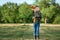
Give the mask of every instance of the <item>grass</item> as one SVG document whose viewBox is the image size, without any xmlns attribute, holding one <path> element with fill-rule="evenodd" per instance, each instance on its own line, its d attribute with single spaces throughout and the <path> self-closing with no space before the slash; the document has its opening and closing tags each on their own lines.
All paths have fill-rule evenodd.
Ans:
<svg viewBox="0 0 60 40">
<path fill-rule="evenodd" d="M 33 39 L 34 38 L 33 35 L 33 26 L 13 26 L 11 27 L 4 26 L 0 27 L 0 40 L 20 40 Z M 60 40 L 60 27 L 40 27 L 40 36 L 42 40 Z"/>
</svg>

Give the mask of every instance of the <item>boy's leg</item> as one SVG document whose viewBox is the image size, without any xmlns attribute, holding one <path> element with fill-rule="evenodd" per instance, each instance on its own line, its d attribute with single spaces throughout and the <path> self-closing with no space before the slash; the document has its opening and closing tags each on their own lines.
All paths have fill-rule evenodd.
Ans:
<svg viewBox="0 0 60 40">
<path fill-rule="evenodd" d="M 38 21 L 37 26 L 37 36 L 39 40 L 40 38 L 39 32 L 40 24 Z"/>
<path fill-rule="evenodd" d="M 37 31 L 36 30 L 37 26 L 35 22 L 34 25 L 34 39 L 36 40 L 37 39 L 36 35 Z"/>
<path fill-rule="evenodd" d="M 34 26 L 34 34 L 35 40 L 38 38 L 39 39 L 40 39 L 39 35 L 39 31 L 40 23 L 38 22 L 39 23 L 35 23 Z"/>
</svg>

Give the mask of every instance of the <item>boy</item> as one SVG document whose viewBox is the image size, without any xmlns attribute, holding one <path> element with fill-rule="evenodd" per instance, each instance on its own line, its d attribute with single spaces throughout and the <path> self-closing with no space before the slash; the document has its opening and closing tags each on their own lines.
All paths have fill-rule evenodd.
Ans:
<svg viewBox="0 0 60 40">
<path fill-rule="evenodd" d="M 40 10 L 38 6 L 36 6 L 35 9 L 32 8 L 33 13 L 32 11 L 33 19 L 32 17 L 34 24 L 34 32 L 35 40 L 38 38 L 39 40 L 39 29 L 40 25 L 41 15 Z"/>
</svg>

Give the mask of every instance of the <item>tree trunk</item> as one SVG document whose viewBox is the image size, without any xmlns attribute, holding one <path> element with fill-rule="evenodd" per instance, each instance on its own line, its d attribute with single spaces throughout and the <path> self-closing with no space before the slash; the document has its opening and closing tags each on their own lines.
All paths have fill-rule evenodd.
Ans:
<svg viewBox="0 0 60 40">
<path fill-rule="evenodd" d="M 44 18 L 45 21 L 45 25 L 47 22 L 47 18 L 45 16 L 45 20 Z"/>
</svg>

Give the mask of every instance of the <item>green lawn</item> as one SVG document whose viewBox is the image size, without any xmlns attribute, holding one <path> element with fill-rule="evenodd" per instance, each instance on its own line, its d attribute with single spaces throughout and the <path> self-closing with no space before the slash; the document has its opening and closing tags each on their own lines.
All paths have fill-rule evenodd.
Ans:
<svg viewBox="0 0 60 40">
<path fill-rule="evenodd" d="M 0 27 L 0 40 L 20 40 L 33 39 L 34 38 L 33 35 L 33 27 L 31 26 L 15 26 L 11 27 L 3 26 L 5 27 Z M 43 40 L 60 40 L 60 27 L 40 27 L 40 38 Z"/>
</svg>

